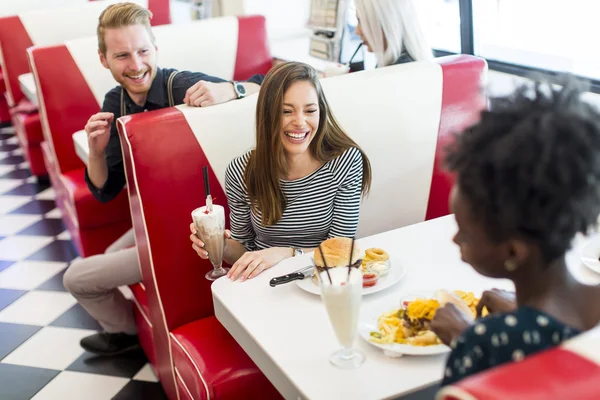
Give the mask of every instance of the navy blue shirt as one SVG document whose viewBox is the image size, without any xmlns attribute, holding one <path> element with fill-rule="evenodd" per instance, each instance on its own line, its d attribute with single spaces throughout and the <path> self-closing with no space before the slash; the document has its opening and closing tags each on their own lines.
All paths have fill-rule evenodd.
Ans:
<svg viewBox="0 0 600 400">
<path fill-rule="evenodd" d="M 521 306 L 515 312 L 500 314 L 493 314 L 479 321 L 468 329 L 451 345 L 453 349 L 447 362 L 444 379 L 442 385 L 451 384 L 466 377 L 502 364 L 520 361 L 529 355 L 556 346 L 565 340 L 577 335 L 581 332 L 564 324 L 545 313 L 527 306 Z"/>
<path fill-rule="evenodd" d="M 403 51 L 399 57 L 392 65 L 404 64 L 405 63 L 414 62 L 414 60 L 411 55 L 407 53 L 409 52 Z"/>
<path fill-rule="evenodd" d="M 116 197 L 124 187 L 126 183 L 122 153 L 116 122 L 121 116 L 121 86 L 117 86 L 106 93 L 101 112 L 109 112 L 114 114 L 114 119 L 111 126 L 109 142 L 105 151 L 105 156 L 108 169 L 108 176 L 103 188 L 97 188 L 91 183 L 86 167 L 85 174 L 85 180 L 94 197 L 101 202 L 108 202 Z M 136 105 L 125 90 L 124 93 L 124 102 L 127 115 L 162 109 L 169 107 L 167 83 L 170 75 L 176 69 L 164 69 L 158 68 L 156 75 L 151 85 L 145 104 L 141 106 Z M 197 72 L 181 71 L 174 77 L 172 86 L 174 105 L 182 104 L 187 90 L 199 81 L 205 81 L 217 83 L 226 82 L 224 79 Z M 265 76 L 261 75 L 254 75 L 246 82 L 261 84 Z"/>
</svg>

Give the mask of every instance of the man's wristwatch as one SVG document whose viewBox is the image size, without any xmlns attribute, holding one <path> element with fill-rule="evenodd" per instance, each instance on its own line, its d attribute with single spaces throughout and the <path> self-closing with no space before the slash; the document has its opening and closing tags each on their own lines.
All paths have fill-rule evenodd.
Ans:
<svg viewBox="0 0 600 400">
<path fill-rule="evenodd" d="M 300 248 L 292 247 L 293 253 L 293 257 L 299 256 L 304 254 L 303 250 Z"/>
<path fill-rule="evenodd" d="M 245 87 L 241 83 L 233 81 L 234 90 L 236 94 L 238 99 L 244 98 L 246 95 L 246 91 Z"/>
</svg>

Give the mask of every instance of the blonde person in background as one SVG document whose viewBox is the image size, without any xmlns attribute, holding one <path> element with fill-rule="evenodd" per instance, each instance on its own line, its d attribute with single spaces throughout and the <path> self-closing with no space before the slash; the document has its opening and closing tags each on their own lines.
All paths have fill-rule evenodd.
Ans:
<svg viewBox="0 0 600 400">
<path fill-rule="evenodd" d="M 378 67 L 382 67 L 416 61 L 429 61 L 433 59 L 433 52 L 420 25 L 418 17 L 412 0 L 356 0 L 356 10 L 358 22 L 356 32 L 370 51 L 376 55 Z"/>
</svg>

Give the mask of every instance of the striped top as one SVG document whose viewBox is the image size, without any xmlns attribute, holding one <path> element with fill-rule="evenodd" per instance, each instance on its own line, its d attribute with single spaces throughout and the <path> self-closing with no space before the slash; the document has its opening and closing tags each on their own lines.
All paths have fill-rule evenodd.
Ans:
<svg viewBox="0 0 600 400">
<path fill-rule="evenodd" d="M 311 248 L 317 247 L 322 241 L 332 237 L 353 237 L 356 232 L 359 216 L 363 167 L 361 152 L 355 148 L 350 148 L 336 158 L 328 162 L 312 173 L 294 181 L 280 180 L 280 184 L 287 201 L 287 205 L 279 222 L 271 226 L 262 226 L 260 211 L 251 211 L 251 205 L 243 176 L 251 151 L 236 158 L 227 167 L 225 179 L 225 188 L 230 210 L 230 223 L 232 238 L 243 244 L 247 251 L 260 250 L 271 247 L 288 247 Z"/>
</svg>

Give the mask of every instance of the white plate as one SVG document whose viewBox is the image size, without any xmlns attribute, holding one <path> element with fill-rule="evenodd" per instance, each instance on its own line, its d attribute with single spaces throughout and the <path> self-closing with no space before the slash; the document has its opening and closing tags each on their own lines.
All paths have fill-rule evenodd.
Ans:
<svg viewBox="0 0 600 400">
<path fill-rule="evenodd" d="M 407 355 L 417 355 L 422 356 L 443 354 L 449 352 L 450 348 L 443 344 L 428 346 L 414 346 L 406 344 L 393 343 L 391 344 L 381 344 L 370 341 L 370 333 L 378 331 L 378 318 L 384 313 L 400 307 L 404 301 L 412 300 L 418 297 L 425 298 L 433 297 L 433 293 L 421 293 L 398 298 L 394 296 L 383 299 L 380 301 L 366 305 L 363 304 L 359 321 L 358 333 L 361 337 L 370 344 L 383 350 L 388 355 L 394 356 Z"/>
<path fill-rule="evenodd" d="M 363 288 L 363 295 L 366 295 L 378 292 L 386 289 L 394 285 L 404 277 L 406 270 L 404 266 L 396 259 L 390 255 L 390 260 L 391 266 L 387 275 L 380 277 L 376 285 L 367 288 Z M 319 295 L 321 294 L 319 286 L 315 284 L 312 278 L 304 278 L 306 279 L 296 281 L 297 286 L 306 291 L 313 294 Z"/>
<path fill-rule="evenodd" d="M 600 274 L 600 235 L 596 235 L 588 240 L 582 247 L 580 252 L 581 260 L 587 267 L 596 272 Z"/>
</svg>

